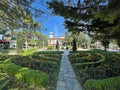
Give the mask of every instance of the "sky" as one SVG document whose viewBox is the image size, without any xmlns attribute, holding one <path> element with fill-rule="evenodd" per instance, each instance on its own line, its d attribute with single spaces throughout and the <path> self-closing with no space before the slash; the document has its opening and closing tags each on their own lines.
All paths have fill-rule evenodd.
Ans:
<svg viewBox="0 0 120 90">
<path fill-rule="evenodd" d="M 46 21 L 41 23 L 42 25 L 41 24 L 42 28 L 41 26 L 41 32 L 46 35 L 48 36 L 49 34 L 49 32 L 53 32 L 55 37 L 65 36 L 64 35 L 66 30 L 64 28 L 64 24 L 63 26 L 64 22 L 64 19 L 62 17 L 58 16 L 53 16 L 49 17 L 49 18 L 45 20 Z M 45 31 L 45 29 L 46 29 L 46 30 Z"/>
<path fill-rule="evenodd" d="M 43 0 L 43 2 L 40 2 L 40 0 L 34 0 L 36 1 L 33 5 L 33 7 L 39 8 L 46 13 L 44 13 L 44 14 L 34 20 L 38 20 L 36 21 L 40 22 L 41 26 L 41 33 L 49 37 L 49 32 L 53 32 L 54 33 L 54 37 L 57 37 L 64 36 L 66 31 L 64 28 L 65 28 L 63 24 L 64 24 L 64 18 L 60 16 L 53 15 L 51 10 L 47 8 L 47 6 L 45 2 L 47 0 Z"/>
<path fill-rule="evenodd" d="M 52 1 L 50 0 L 35 0 L 35 1 L 32 5 L 32 7 L 39 9 L 40 9 L 45 12 L 45 13 L 40 16 L 36 18 L 34 16 L 34 20 L 38 21 L 39 23 L 40 21 L 41 26 L 41 30 L 40 28 L 41 33 L 47 36 L 48 38 L 49 36 L 49 32 L 53 32 L 54 33 L 54 37 L 57 37 L 64 36 L 66 31 L 64 28 L 65 28 L 63 24 L 64 24 L 64 18 L 60 16 L 57 16 L 52 14 L 52 10 L 48 9 L 47 6 L 46 1 Z M 0 39 L 2 39 L 2 37 L 0 34 Z M 33 13 L 32 9 L 31 10 Z"/>
<path fill-rule="evenodd" d="M 0 34 L 0 41 L 2 38 L 2 34 Z"/>
</svg>

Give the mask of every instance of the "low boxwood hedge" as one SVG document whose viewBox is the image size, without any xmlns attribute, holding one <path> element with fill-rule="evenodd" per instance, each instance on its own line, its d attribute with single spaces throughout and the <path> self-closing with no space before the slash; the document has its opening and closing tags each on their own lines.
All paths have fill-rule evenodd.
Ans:
<svg viewBox="0 0 120 90">
<path fill-rule="evenodd" d="M 88 62 L 80 63 L 76 63 L 73 65 L 78 66 L 83 66 L 88 65 L 92 65 L 104 62 L 105 60 L 105 58 L 102 54 L 98 53 L 96 54 L 100 55 L 101 59 L 95 62 Z"/>
<path fill-rule="evenodd" d="M 90 79 L 86 81 L 85 86 L 86 90 L 120 90 L 120 77 L 111 77 L 113 78 L 108 78 L 101 80 L 94 79 Z"/>
<path fill-rule="evenodd" d="M 39 71 L 37 70 L 33 70 L 29 68 L 18 66 L 10 61 L 14 58 L 11 58 L 7 59 L 4 63 L 4 68 L 6 73 L 13 78 L 14 78 L 28 84 L 28 85 L 32 85 L 40 87 L 40 88 L 45 86 L 49 78 L 47 74 Z"/>
<path fill-rule="evenodd" d="M 64 52 L 62 51 L 42 51 L 38 52 L 33 53 L 35 54 L 62 54 Z"/>
</svg>

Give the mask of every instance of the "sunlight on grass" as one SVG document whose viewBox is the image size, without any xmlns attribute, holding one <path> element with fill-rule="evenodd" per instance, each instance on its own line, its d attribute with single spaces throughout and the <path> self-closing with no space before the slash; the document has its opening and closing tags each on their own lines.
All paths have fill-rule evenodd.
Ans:
<svg viewBox="0 0 120 90">
<path fill-rule="evenodd" d="M 32 48 L 34 49 L 30 49 L 26 51 L 24 51 L 21 55 L 25 56 L 28 55 L 32 55 L 36 49 Z"/>
</svg>

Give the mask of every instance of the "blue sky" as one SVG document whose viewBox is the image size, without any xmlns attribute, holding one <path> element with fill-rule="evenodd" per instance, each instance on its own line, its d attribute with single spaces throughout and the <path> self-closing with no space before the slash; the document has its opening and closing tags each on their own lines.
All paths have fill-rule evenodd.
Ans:
<svg viewBox="0 0 120 90">
<path fill-rule="evenodd" d="M 0 33 L 0 39 L 2 39 L 2 35 Z"/>
<path fill-rule="evenodd" d="M 53 15 L 51 10 L 48 9 L 46 3 L 45 4 L 46 0 L 43 0 L 43 2 L 40 2 L 40 0 L 34 0 L 36 1 L 33 5 L 33 7 L 39 8 L 43 11 L 45 12 L 45 13 L 36 19 L 34 19 L 41 23 L 41 31 L 44 35 L 49 36 L 49 32 L 53 32 L 55 37 L 57 37 L 64 36 L 66 31 L 64 28 L 64 24 L 63 26 L 64 22 L 64 18 L 60 16 Z M 48 0 L 46 1 L 51 1 L 49 0 Z"/>
<path fill-rule="evenodd" d="M 46 1 L 51 1 L 49 0 L 35 0 L 35 3 L 33 3 L 33 7 L 38 8 L 36 9 L 40 9 L 45 12 L 44 14 L 39 17 L 35 18 L 36 21 L 40 22 L 41 26 L 41 33 L 49 37 L 49 32 L 53 32 L 54 33 L 54 37 L 57 37 L 64 36 L 66 31 L 64 28 L 64 24 L 63 26 L 64 22 L 64 18 L 60 16 L 53 15 L 51 10 L 47 8 Z M 2 37 L 0 34 L 0 39 L 2 39 Z"/>
<path fill-rule="evenodd" d="M 41 26 L 41 32 L 46 35 L 48 36 L 49 34 L 49 32 L 53 32 L 55 37 L 65 36 L 64 35 L 66 30 L 64 28 L 64 24 L 63 26 L 64 22 L 64 19 L 62 17 L 58 16 L 51 16 L 47 19 L 44 20 L 46 21 L 41 23 L 42 25 L 41 24 L 42 28 Z M 48 30 L 45 30 L 46 29 Z"/>
</svg>

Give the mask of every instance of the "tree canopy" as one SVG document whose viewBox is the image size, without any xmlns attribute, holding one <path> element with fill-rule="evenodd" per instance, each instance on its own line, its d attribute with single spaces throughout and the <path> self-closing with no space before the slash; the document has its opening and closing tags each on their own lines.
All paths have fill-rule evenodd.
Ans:
<svg viewBox="0 0 120 90">
<path fill-rule="evenodd" d="M 50 2 L 48 2 L 48 5 L 50 9 L 52 9 L 54 14 L 62 16 L 65 18 L 65 26 L 68 30 L 69 31 L 75 33 L 83 31 L 87 31 L 86 30 L 91 34 L 95 35 L 96 32 L 96 35 L 100 35 L 100 37 L 107 37 L 105 38 L 109 39 L 113 38 L 117 40 L 120 38 L 120 10 L 119 12 L 120 6 L 120 1 L 118 0 L 53 0 Z"/>
<path fill-rule="evenodd" d="M 32 24 L 33 24 L 33 16 L 40 15 L 43 13 L 40 9 L 37 9 L 32 6 L 32 2 L 33 4 L 35 0 L 0 0 L 0 21 L 2 25 L 3 23 L 4 24 L 3 26 L 1 25 L 0 28 L 0 33 L 3 33 L 8 30 L 13 29 L 17 29 L 21 27 L 25 27 L 26 25 L 29 26 Z M 8 28 L 5 28 L 6 27 Z"/>
</svg>

